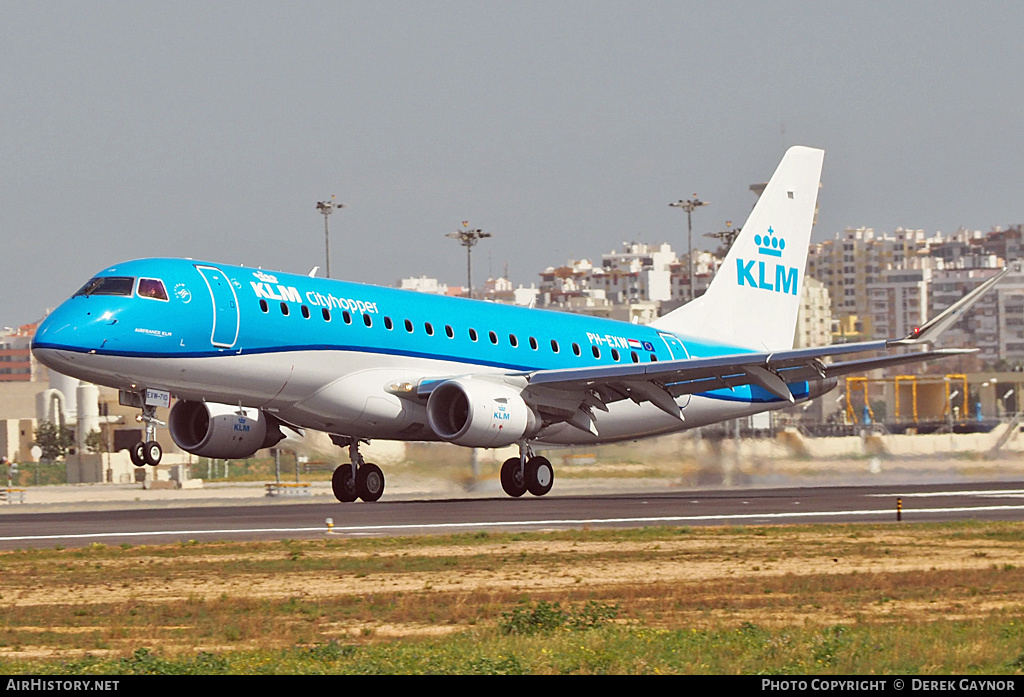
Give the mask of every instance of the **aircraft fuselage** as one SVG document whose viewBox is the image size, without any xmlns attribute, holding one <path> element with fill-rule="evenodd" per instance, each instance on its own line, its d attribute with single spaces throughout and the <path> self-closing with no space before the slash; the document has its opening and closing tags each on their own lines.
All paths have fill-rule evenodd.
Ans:
<svg viewBox="0 0 1024 697">
<path fill-rule="evenodd" d="M 148 259 L 122 263 L 101 271 L 96 289 L 85 288 L 60 306 L 41 324 L 32 347 L 39 359 L 57 371 L 103 385 L 135 391 L 146 388 L 168 391 L 178 399 L 218 402 L 262 409 L 291 424 L 333 433 L 400 440 L 436 440 L 421 405 L 402 396 L 396 385 L 461 375 L 503 375 L 607 365 L 634 365 L 745 351 L 742 347 L 725 346 L 625 322 L 234 266 L 179 259 Z M 754 385 L 677 397 L 685 420 L 675 419 L 647 403 L 617 402 L 596 415 L 597 435 L 563 423 L 546 429 L 540 440 L 552 443 L 604 442 L 655 435 L 789 404 Z M 797 400 L 812 397 L 806 382 L 792 387 Z"/>
</svg>

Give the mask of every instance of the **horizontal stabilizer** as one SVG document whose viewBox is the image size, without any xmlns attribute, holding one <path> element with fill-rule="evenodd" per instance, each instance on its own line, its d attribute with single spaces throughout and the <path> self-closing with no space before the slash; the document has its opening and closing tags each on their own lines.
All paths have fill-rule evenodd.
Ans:
<svg viewBox="0 0 1024 697">
<path fill-rule="evenodd" d="M 839 362 L 825 365 L 825 376 L 830 377 L 838 377 L 855 373 L 862 374 L 875 369 L 894 367 L 900 365 L 925 362 L 931 360 L 951 357 L 957 355 L 976 353 L 979 349 L 940 349 L 931 351 L 899 354 L 851 361 Z M 805 372 L 798 377 L 810 377 L 810 372 Z M 786 378 L 793 379 L 787 371 Z"/>
</svg>

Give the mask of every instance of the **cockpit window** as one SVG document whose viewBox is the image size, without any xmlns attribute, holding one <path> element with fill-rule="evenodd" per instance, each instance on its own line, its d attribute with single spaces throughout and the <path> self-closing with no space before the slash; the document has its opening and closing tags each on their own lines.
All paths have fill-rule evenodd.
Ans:
<svg viewBox="0 0 1024 697">
<path fill-rule="evenodd" d="M 139 280 L 138 293 L 139 297 L 149 298 L 168 301 L 168 296 L 162 281 L 157 279 L 142 278 Z"/>
<path fill-rule="evenodd" d="M 98 295 L 131 296 L 135 280 L 133 277 L 112 277 L 96 277 L 87 282 L 79 291 L 74 296 L 85 295 L 83 296 Z"/>
</svg>

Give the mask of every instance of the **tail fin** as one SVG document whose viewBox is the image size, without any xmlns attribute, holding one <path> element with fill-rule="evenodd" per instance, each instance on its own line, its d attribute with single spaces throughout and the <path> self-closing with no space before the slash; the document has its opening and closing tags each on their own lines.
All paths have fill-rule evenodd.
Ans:
<svg viewBox="0 0 1024 697">
<path fill-rule="evenodd" d="M 721 267 L 704 295 L 654 321 L 651 325 L 659 329 L 747 348 L 770 350 L 792 348 L 821 173 L 824 151 L 796 145 L 788 150 L 731 247 Z"/>
</svg>

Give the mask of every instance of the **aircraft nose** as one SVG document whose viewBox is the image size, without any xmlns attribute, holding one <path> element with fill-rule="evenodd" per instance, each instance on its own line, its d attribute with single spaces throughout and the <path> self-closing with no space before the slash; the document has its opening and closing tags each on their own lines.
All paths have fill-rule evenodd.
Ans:
<svg viewBox="0 0 1024 697">
<path fill-rule="evenodd" d="M 33 340 L 33 348 L 48 349 L 56 348 L 78 351 L 87 351 L 99 349 L 119 331 L 115 328 L 118 323 L 117 315 L 120 308 L 107 306 L 98 306 L 94 303 L 82 302 L 82 298 L 72 298 L 59 306 L 39 325 Z"/>
<path fill-rule="evenodd" d="M 36 359 L 48 367 L 61 372 L 62 368 L 66 369 L 65 362 L 61 357 L 64 351 L 74 344 L 76 329 L 75 323 L 71 321 L 62 305 L 48 315 L 37 329 L 32 341 L 31 350 Z"/>
<path fill-rule="evenodd" d="M 32 350 L 34 351 L 38 348 L 43 348 L 60 342 L 61 337 L 73 333 L 71 325 L 63 316 L 62 307 L 59 307 L 46 317 L 37 329 L 32 341 Z"/>
<path fill-rule="evenodd" d="M 81 355 L 94 353 L 108 342 L 112 325 L 117 322 L 107 313 L 103 316 L 98 316 L 94 308 L 85 309 L 73 298 L 59 306 L 40 324 L 32 341 L 32 352 L 38 360 L 52 369 L 68 374 L 69 364 L 75 363 Z"/>
</svg>

